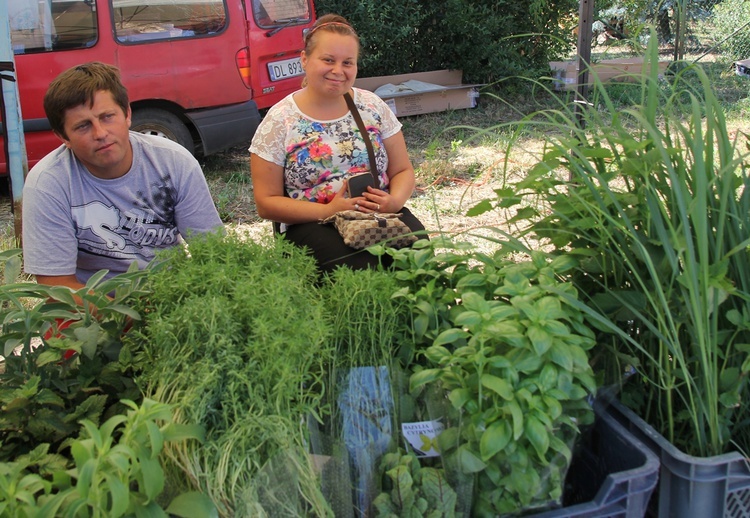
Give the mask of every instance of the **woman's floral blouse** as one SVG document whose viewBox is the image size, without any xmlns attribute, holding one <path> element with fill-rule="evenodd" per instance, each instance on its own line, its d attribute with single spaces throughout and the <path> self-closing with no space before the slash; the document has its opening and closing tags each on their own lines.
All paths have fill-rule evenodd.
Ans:
<svg viewBox="0 0 750 518">
<path fill-rule="evenodd" d="M 250 152 L 283 167 L 286 194 L 295 199 L 303 198 L 320 203 L 328 203 L 342 187 L 345 179 L 352 175 L 369 171 L 369 161 L 366 147 L 351 113 L 335 120 L 321 121 L 310 118 L 299 110 L 294 100 L 294 94 L 290 94 L 270 109 L 259 126 L 252 141 Z M 354 99 L 372 142 L 378 165 L 380 188 L 387 191 L 389 182 L 386 172 L 389 160 L 382 142 L 402 129 L 401 124 L 388 106 L 376 95 L 370 91 L 354 88 Z"/>
</svg>

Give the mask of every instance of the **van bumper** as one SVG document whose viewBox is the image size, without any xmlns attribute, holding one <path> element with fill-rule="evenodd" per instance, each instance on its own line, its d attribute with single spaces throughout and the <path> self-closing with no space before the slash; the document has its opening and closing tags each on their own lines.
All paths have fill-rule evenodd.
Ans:
<svg viewBox="0 0 750 518">
<path fill-rule="evenodd" d="M 251 100 L 241 104 L 234 105 L 217 108 L 205 109 L 187 112 L 186 116 L 190 119 L 199 133 L 202 144 L 202 152 L 204 156 L 219 152 L 235 146 L 244 144 L 249 146 L 253 136 L 261 120 L 261 116 L 255 102 Z"/>
</svg>

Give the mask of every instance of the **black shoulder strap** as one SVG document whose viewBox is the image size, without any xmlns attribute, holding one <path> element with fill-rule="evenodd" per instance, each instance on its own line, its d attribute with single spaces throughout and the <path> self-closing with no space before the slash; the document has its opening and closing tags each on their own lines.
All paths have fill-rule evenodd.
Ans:
<svg viewBox="0 0 750 518">
<path fill-rule="evenodd" d="M 359 129 L 366 146 L 370 163 L 370 171 L 375 181 L 375 186 L 380 186 L 377 170 L 377 165 L 371 140 L 357 108 L 351 95 L 347 91 L 344 95 L 346 102 Z"/>
</svg>

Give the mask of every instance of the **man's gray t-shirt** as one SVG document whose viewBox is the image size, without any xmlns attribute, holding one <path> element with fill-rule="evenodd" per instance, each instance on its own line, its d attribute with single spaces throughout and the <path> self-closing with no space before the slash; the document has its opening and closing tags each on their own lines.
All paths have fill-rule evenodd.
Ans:
<svg viewBox="0 0 750 518">
<path fill-rule="evenodd" d="M 85 283 L 92 274 L 101 269 L 109 269 L 110 275 L 126 271 L 135 260 L 142 269 L 152 260 L 157 250 L 174 246 L 186 235 L 215 231 L 223 227 L 199 164 L 186 149 L 167 139 L 129 132 L 133 151 L 133 164 L 129 172 L 120 178 L 108 180 L 98 178 L 89 173 L 68 148 L 62 146 L 45 157 L 30 171 L 23 189 L 23 222 L 24 268 L 27 274 L 53 276 L 76 274 L 79 281 Z"/>
</svg>

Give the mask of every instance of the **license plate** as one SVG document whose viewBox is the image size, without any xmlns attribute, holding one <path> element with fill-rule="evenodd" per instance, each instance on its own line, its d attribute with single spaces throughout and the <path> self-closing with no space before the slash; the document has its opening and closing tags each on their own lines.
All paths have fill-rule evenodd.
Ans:
<svg viewBox="0 0 750 518">
<path fill-rule="evenodd" d="M 302 75 L 304 71 L 301 64 L 300 58 L 294 58 L 285 60 L 268 63 L 268 68 L 271 81 L 276 81 Z"/>
</svg>

